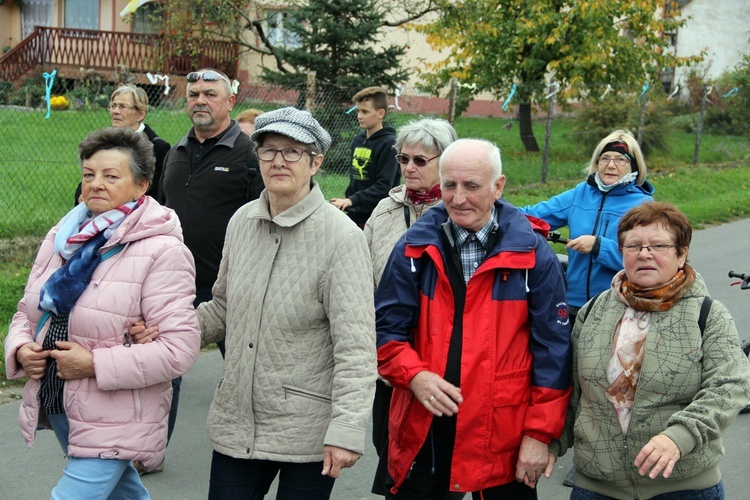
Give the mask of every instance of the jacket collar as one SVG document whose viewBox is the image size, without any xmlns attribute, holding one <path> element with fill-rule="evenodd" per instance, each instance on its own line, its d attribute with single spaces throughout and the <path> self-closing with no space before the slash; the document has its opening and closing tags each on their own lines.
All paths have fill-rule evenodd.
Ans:
<svg viewBox="0 0 750 500">
<path fill-rule="evenodd" d="M 292 227 L 306 219 L 327 202 L 317 182 L 313 181 L 311 191 L 301 200 L 296 204 L 275 217 L 271 217 L 269 205 L 268 192 L 265 188 L 257 201 L 249 210 L 247 216 L 248 219 L 257 219 L 266 220 L 274 223 L 281 227 Z"/>
<path fill-rule="evenodd" d="M 537 240 L 531 223 L 516 207 L 503 199 L 495 202 L 497 229 L 499 236 L 493 249 L 488 252 L 488 256 L 502 251 L 523 252 L 528 252 L 535 248 Z M 420 218 L 406 233 L 406 245 L 412 247 L 419 247 L 434 246 L 444 253 L 443 225 L 448 219 L 448 215 L 443 203 L 441 202 Z"/>
<path fill-rule="evenodd" d="M 219 146 L 223 146 L 233 148 L 237 138 L 242 131 L 235 119 L 231 119 L 229 127 L 218 135 L 219 139 L 216 145 Z M 186 148 L 188 144 L 189 136 L 195 137 L 194 128 L 192 126 L 187 135 L 182 138 L 175 147 L 182 148 Z"/>
</svg>

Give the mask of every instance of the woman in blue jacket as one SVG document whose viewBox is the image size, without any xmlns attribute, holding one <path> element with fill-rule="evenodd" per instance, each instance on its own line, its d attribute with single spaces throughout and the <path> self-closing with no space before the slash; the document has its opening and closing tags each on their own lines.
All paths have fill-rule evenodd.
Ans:
<svg viewBox="0 0 750 500">
<path fill-rule="evenodd" d="M 520 208 L 523 213 L 541 218 L 549 224 L 553 230 L 565 226 L 569 227 L 570 238 L 568 243 L 569 257 L 567 273 L 567 301 L 572 324 L 579 309 L 592 297 L 609 288 L 612 278 L 622 267 L 622 256 L 618 246 L 617 229 L 619 220 L 630 208 L 652 200 L 653 186 L 646 180 L 647 169 L 640 147 L 631 133 L 625 130 L 616 130 L 603 139 L 594 150 L 588 169 L 588 179 L 577 186 L 546 201 Z"/>
</svg>

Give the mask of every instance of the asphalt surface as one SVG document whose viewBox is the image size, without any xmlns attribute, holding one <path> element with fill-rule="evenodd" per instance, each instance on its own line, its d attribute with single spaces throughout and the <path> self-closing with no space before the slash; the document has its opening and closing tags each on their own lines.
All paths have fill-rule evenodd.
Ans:
<svg viewBox="0 0 750 500">
<path fill-rule="evenodd" d="M 177 426 L 168 449 L 165 468 L 162 473 L 146 476 L 142 480 L 155 500 L 203 499 L 207 497 L 211 452 L 206 433 L 206 418 L 213 391 L 221 375 L 222 360 L 217 350 L 201 353 L 195 366 L 184 378 Z M 11 402 L 0 407 L 0 499 L 46 499 L 59 478 L 64 464 L 63 455 L 52 432 L 39 432 L 33 449 L 27 449 L 19 434 L 16 418 L 20 402 Z M 695 232 L 688 261 L 704 278 L 713 297 L 726 304 L 734 316 L 741 339 L 750 337 L 750 292 L 729 286 L 728 270 L 750 273 L 750 219 Z M 728 499 L 749 499 L 750 493 L 747 484 L 750 467 L 750 414 L 739 416 L 724 437 L 726 455 L 721 465 Z M 369 493 L 377 458 L 368 439 L 367 453 L 354 468 L 343 471 L 334 488 L 332 498 L 339 500 L 380 498 Z M 571 463 L 572 452 L 560 459 L 553 477 L 539 484 L 539 499 L 568 499 L 570 489 L 562 486 L 562 480 Z M 273 487 L 268 497 L 274 498 Z"/>
</svg>

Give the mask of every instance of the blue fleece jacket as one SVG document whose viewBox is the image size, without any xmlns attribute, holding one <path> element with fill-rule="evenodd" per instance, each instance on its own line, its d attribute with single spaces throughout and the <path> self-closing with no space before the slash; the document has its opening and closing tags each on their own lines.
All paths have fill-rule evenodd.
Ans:
<svg viewBox="0 0 750 500">
<path fill-rule="evenodd" d="M 617 228 L 620 218 L 631 208 L 653 200 L 654 187 L 646 180 L 640 187 L 634 183 L 618 186 L 606 193 L 600 192 L 591 174 L 588 179 L 570 190 L 553 197 L 547 201 L 519 208 L 522 213 L 540 218 L 547 222 L 553 230 L 566 226 L 570 227 L 570 239 L 585 235 L 594 235 L 599 239 L 592 252 L 584 254 L 569 249 L 569 262 L 567 272 L 567 305 L 579 308 L 595 295 L 609 288 L 612 277 L 622 268 L 622 258 L 617 239 Z"/>
</svg>

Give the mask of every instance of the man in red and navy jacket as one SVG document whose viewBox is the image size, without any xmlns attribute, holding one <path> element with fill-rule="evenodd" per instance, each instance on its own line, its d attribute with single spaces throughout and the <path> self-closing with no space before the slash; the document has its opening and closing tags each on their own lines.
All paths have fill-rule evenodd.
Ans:
<svg viewBox="0 0 750 500">
<path fill-rule="evenodd" d="M 408 230 L 394 248 L 377 292 L 376 309 L 379 373 L 395 387 L 390 409 L 388 462 L 390 498 L 407 499 L 449 498 L 451 492 L 481 492 L 481 498 L 536 498 L 535 485 L 542 474 L 551 475 L 553 463 L 546 445 L 562 433 L 570 392 L 570 326 L 567 315 L 566 292 L 562 267 L 544 238 L 549 227 L 541 220 L 527 218 L 501 197 L 504 183 L 499 149 L 488 141 L 464 139 L 452 143 L 440 157 L 442 204 L 430 210 Z"/>
</svg>

